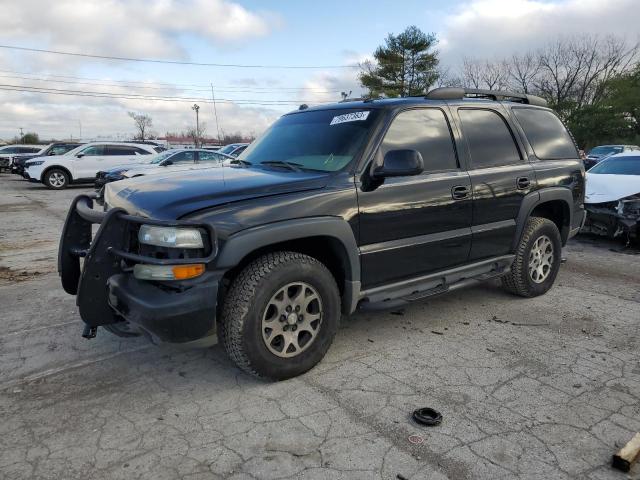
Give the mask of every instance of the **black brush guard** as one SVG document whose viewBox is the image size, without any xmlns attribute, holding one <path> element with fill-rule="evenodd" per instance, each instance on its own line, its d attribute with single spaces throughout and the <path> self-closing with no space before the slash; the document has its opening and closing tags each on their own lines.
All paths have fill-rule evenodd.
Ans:
<svg viewBox="0 0 640 480">
<path fill-rule="evenodd" d="M 193 281 L 173 283 L 170 292 L 150 282 L 137 281 L 123 262 L 157 265 L 173 265 L 199 263 L 209 265 L 217 255 L 215 231 L 208 225 L 185 221 L 164 221 L 129 215 L 124 210 L 116 208 L 103 212 L 93 209 L 93 197 L 82 194 L 73 200 L 64 225 L 58 252 L 58 269 L 64 291 L 75 296 L 81 318 L 90 327 L 117 323 L 126 318 L 148 330 L 162 341 L 189 341 L 201 337 L 209 331 L 215 321 L 215 311 L 219 272 L 207 272 L 201 277 Z M 140 255 L 127 251 L 130 240 L 132 223 L 165 226 L 190 226 L 206 230 L 212 246 L 209 256 L 200 258 L 162 259 Z M 100 224 L 99 230 L 92 239 L 92 224 Z M 80 258 L 85 258 L 81 269 Z"/>
</svg>

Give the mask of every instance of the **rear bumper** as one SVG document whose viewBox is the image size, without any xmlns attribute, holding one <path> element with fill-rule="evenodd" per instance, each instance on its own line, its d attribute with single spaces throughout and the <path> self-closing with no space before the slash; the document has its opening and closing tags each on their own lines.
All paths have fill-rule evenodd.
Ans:
<svg viewBox="0 0 640 480">
<path fill-rule="evenodd" d="M 75 295 L 81 318 L 90 328 L 127 321 L 150 336 L 155 342 L 186 343 L 215 335 L 218 286 L 224 272 L 209 269 L 200 277 L 191 280 L 176 282 L 155 282 L 139 280 L 132 275 L 132 264 L 138 263 L 168 265 L 184 263 L 204 263 L 210 266 L 216 253 L 213 249 L 208 257 L 169 260 L 141 256 L 128 251 L 132 232 L 141 224 L 180 225 L 195 225 L 191 222 L 166 222 L 127 215 L 122 209 L 115 209 L 105 212 L 94 210 L 92 199 L 84 194 L 74 200 L 68 213 L 59 247 L 58 268 L 63 287 L 67 293 Z M 92 224 L 100 224 L 97 234 L 92 239 Z M 84 263 L 80 266 L 80 258 L 84 258 Z"/>
</svg>

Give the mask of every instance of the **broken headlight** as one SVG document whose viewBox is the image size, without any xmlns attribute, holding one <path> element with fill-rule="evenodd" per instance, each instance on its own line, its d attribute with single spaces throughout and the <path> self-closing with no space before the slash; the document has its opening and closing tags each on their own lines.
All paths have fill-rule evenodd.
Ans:
<svg viewBox="0 0 640 480">
<path fill-rule="evenodd" d="M 618 215 L 629 216 L 636 216 L 640 217 L 640 194 L 636 194 L 622 199 L 618 202 L 617 211 Z"/>
</svg>

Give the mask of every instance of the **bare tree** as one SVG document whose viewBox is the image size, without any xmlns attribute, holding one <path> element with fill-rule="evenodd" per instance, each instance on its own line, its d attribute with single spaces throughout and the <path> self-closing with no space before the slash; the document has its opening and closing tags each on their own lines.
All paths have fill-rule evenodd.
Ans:
<svg viewBox="0 0 640 480">
<path fill-rule="evenodd" d="M 571 104 L 578 108 L 592 103 L 602 95 L 603 86 L 610 78 L 629 69 L 638 56 L 638 44 L 629 46 L 625 39 L 612 36 L 602 37 L 585 35 L 571 38 L 561 38 L 551 43 L 538 52 L 539 64 L 540 69 L 536 85 L 542 94 L 552 100 L 555 105 L 566 107 Z"/>
<path fill-rule="evenodd" d="M 206 122 L 200 122 L 199 127 L 199 131 L 195 126 L 187 128 L 186 135 L 192 139 L 196 147 L 202 144 L 202 140 L 205 136 L 206 132 Z"/>
<path fill-rule="evenodd" d="M 477 89 L 481 88 L 482 78 L 482 67 L 480 62 L 474 59 L 467 57 L 463 58 L 462 73 L 462 82 L 464 87 Z"/>
<path fill-rule="evenodd" d="M 499 90 L 507 88 L 508 78 L 508 72 L 505 61 L 486 61 L 482 66 L 481 64 L 480 77 L 484 85 L 491 90 Z"/>
<path fill-rule="evenodd" d="M 144 141 L 147 137 L 148 129 L 153 126 L 152 119 L 150 115 L 128 111 L 128 116 L 133 119 L 138 132 L 135 139 Z"/>
<path fill-rule="evenodd" d="M 534 84 L 540 70 L 539 60 L 533 52 L 527 52 L 522 55 L 513 55 L 510 59 L 505 62 L 506 66 L 509 85 L 511 89 L 525 93 L 531 93 L 535 89 Z"/>
</svg>

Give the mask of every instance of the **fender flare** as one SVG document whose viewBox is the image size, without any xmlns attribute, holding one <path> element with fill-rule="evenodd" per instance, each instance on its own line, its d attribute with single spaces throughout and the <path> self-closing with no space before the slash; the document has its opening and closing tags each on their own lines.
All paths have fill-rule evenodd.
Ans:
<svg viewBox="0 0 640 480">
<path fill-rule="evenodd" d="M 228 237 L 221 248 L 216 261 L 216 267 L 224 270 L 233 268 L 240 263 L 242 259 L 257 249 L 282 242 L 320 236 L 331 237 L 340 242 L 346 252 L 348 263 L 345 267 L 344 292 L 342 301 L 344 313 L 350 314 L 355 310 L 360 293 L 361 281 L 360 270 L 360 252 L 351 226 L 343 218 L 337 217 L 324 216 L 295 219 L 266 224 L 240 231 Z"/>
<path fill-rule="evenodd" d="M 562 244 L 564 245 L 568 237 L 570 227 L 572 224 L 573 206 L 573 197 L 572 192 L 569 188 L 561 187 L 548 187 L 525 195 L 522 201 L 518 215 L 516 219 L 516 232 L 511 250 L 514 252 L 521 239 L 525 225 L 532 212 L 538 205 L 551 201 L 560 200 L 566 203 L 569 217 L 567 223 L 566 221 L 561 230 Z"/>
</svg>

